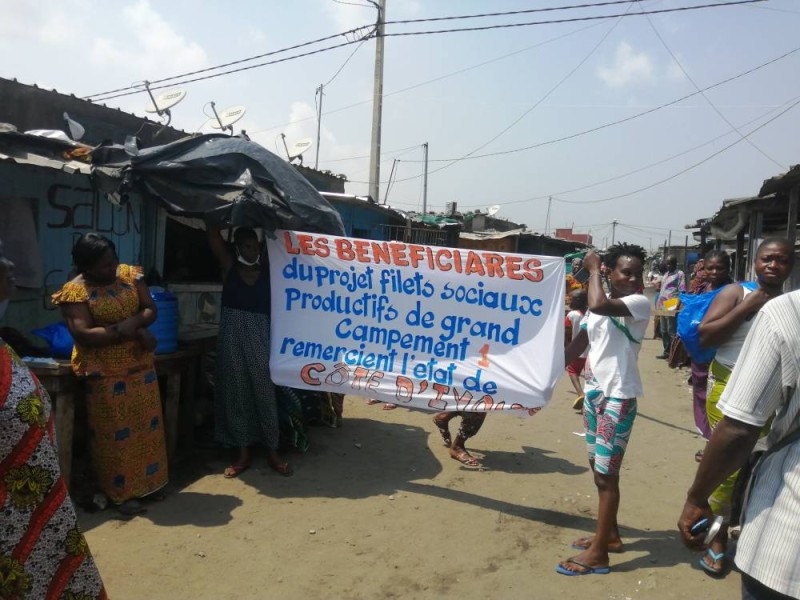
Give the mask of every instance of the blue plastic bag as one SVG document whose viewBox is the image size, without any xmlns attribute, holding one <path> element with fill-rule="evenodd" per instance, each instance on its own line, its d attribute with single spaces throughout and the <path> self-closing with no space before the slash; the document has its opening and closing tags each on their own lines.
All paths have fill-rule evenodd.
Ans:
<svg viewBox="0 0 800 600">
<path fill-rule="evenodd" d="M 70 358 L 72 353 L 74 342 L 72 337 L 64 322 L 57 322 L 38 329 L 31 330 L 32 334 L 42 338 L 48 343 L 49 349 L 52 357 L 57 358 Z"/>
<path fill-rule="evenodd" d="M 694 362 L 700 364 L 709 364 L 716 354 L 716 348 L 701 348 L 699 333 L 699 326 L 708 309 L 716 296 L 724 287 L 702 294 L 680 294 L 680 299 L 683 306 L 677 317 L 677 332 L 686 350 Z M 755 282 L 742 282 L 742 286 L 752 290 L 758 286 Z"/>
</svg>

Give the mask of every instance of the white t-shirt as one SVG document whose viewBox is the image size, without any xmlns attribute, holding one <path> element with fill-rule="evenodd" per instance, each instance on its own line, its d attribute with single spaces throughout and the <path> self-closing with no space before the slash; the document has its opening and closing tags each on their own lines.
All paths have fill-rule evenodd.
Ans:
<svg viewBox="0 0 800 600">
<path fill-rule="evenodd" d="M 577 310 L 572 310 L 567 314 L 567 318 L 571 324 L 572 340 L 574 340 L 579 334 L 581 330 L 580 328 L 580 324 L 584 316 L 584 314 Z M 588 347 L 580 356 L 580 358 L 586 358 L 588 355 Z"/>
<path fill-rule="evenodd" d="M 612 317 L 597 315 L 588 311 L 582 322 L 582 327 L 586 328 L 589 340 L 587 370 L 591 369 L 591 377 L 586 378 L 586 390 L 599 389 L 605 397 L 621 398 L 637 398 L 643 396 L 643 388 L 638 368 L 638 355 L 650 318 L 651 305 L 647 298 L 639 293 L 619 298 L 627 307 L 632 316 L 620 317 Z M 612 319 L 626 328 L 630 334 L 638 343 L 631 341 L 617 324 L 613 323 Z"/>
</svg>

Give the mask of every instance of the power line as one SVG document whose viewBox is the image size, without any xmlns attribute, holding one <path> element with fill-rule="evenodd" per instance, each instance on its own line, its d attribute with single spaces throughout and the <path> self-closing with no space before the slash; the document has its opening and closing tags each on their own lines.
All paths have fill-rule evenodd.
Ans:
<svg viewBox="0 0 800 600">
<path fill-rule="evenodd" d="M 533 149 L 569 140 L 614 126 L 628 122 L 658 111 L 700 94 L 700 92 L 693 92 L 666 103 L 618 120 L 609 122 L 580 132 L 522 147 L 501 151 L 466 157 L 439 159 L 430 159 L 430 162 L 449 162 L 463 160 L 469 160 L 506 155 Z M 738 74 L 710 85 L 702 89 L 703 92 L 716 88 L 746 76 L 764 68 L 800 51 L 800 46 L 779 56 Z M 434 173 L 439 170 L 429 172 Z"/>
<path fill-rule="evenodd" d="M 405 92 L 449 78 L 493 63 L 504 59 L 551 43 L 601 25 L 598 22 L 543 41 L 510 53 L 499 56 L 444 75 L 384 94 L 384 99 Z M 322 113 L 328 115 L 373 102 L 371 98 Z M 315 118 L 313 117 L 306 118 L 289 122 L 263 129 L 250 132 L 254 134 L 281 128 L 296 123 Z"/>
<path fill-rule="evenodd" d="M 552 7 L 529 9 L 501 12 L 450 16 L 403 20 L 387 21 L 385 25 L 398 24 L 404 24 L 468 19 L 526 14 L 567 10 L 582 8 L 595 8 L 613 5 L 626 4 L 633 2 L 649 1 L 647 0 L 612 0 L 603 2 Z"/>
<path fill-rule="evenodd" d="M 364 25 L 345 31 L 269 52 L 244 58 L 197 70 L 150 81 L 147 83 L 158 84 L 221 69 L 286 52 L 330 40 L 342 36 L 352 35 L 358 33 L 363 34 L 364 29 L 373 29 L 372 25 Z M 646 1 L 644 0 L 613 0 L 615 1 L 596 4 L 577 5 L 570 7 L 558 7 L 546 9 L 533 9 L 526 11 L 515 11 L 507 13 L 495 13 L 496 15 L 513 14 L 528 12 L 539 12 L 545 10 L 561 10 L 570 8 L 600 6 L 633 2 Z M 82 97 L 85 101 L 98 97 L 136 89 L 137 84 L 93 94 Z M 459 19 L 483 16 L 492 16 L 490 13 L 486 15 L 472 15 L 428 19 L 433 21 L 452 18 Z M 332 0 L 339 3 L 370 8 L 368 5 Z M 355 40 L 364 41 L 373 35 L 375 31 L 370 31 L 368 36 Z M 265 66 L 274 62 L 268 62 L 258 66 Z M 237 69 L 224 74 L 238 72 Z M 307 56 L 307 54 L 301 54 L 296 57 Z M 102 98 L 96 101 L 99 101 L 112 98 Z M 405 21 L 396 21 L 395 23 L 402 23 Z M 150 88 L 159 89 L 164 86 Z M 139 93 L 144 90 L 135 90 Z M 761 0 L 748 0 L 752 1 L 763 1 Z M 339 47 L 335 46 L 328 49 Z"/>
<path fill-rule="evenodd" d="M 326 87 L 330 85 L 342 71 L 348 63 L 369 38 L 364 38 L 359 45 L 356 46 L 356 47 L 336 72 L 322 87 Z"/>
<path fill-rule="evenodd" d="M 741 138 L 762 155 L 780 168 L 785 170 L 786 166 L 778 162 L 759 147 L 751 140 L 745 138 L 739 129 L 716 107 L 712 101 L 700 88 L 671 49 L 655 26 L 650 16 L 645 16 L 651 28 L 663 46 L 695 89 L 701 94 L 706 101 L 722 120 L 738 134 Z"/>
<path fill-rule="evenodd" d="M 558 201 L 563 201 L 557 197 L 566 194 L 581 191 L 607 183 L 615 181 L 665 163 L 690 153 L 698 149 L 711 144 L 733 133 L 734 131 L 730 130 L 701 144 L 692 147 L 655 162 L 622 174 L 575 188 L 564 190 L 520 200 L 505 202 L 503 205 L 517 204 L 531 202 L 537 200 L 542 200 L 552 196 Z M 784 107 L 792 103 L 800 100 L 800 96 L 796 96 L 777 107 L 760 115 L 740 126 L 744 127 L 756 122 Z M 474 205 L 461 205 L 465 208 L 480 206 L 484 204 L 476 204 Z"/>
<path fill-rule="evenodd" d="M 676 178 L 701 165 L 743 141 L 744 138 L 740 138 L 716 152 L 713 153 L 700 161 L 665 178 L 644 187 L 626 193 L 599 199 L 584 201 L 573 201 L 554 198 L 558 202 L 570 204 L 593 204 L 602 203 L 630 196 L 653 188 L 666 182 Z M 745 138 L 760 130 L 782 116 L 800 103 L 800 98 L 788 107 L 769 120 L 745 134 Z"/>
<path fill-rule="evenodd" d="M 384 33 L 384 37 L 397 36 L 407 36 L 440 34 L 461 32 L 482 31 L 496 29 L 514 28 L 532 26 L 578 22 L 596 20 L 602 20 L 625 16 L 636 16 L 679 12 L 709 8 L 719 8 L 731 6 L 759 3 L 767 0 L 735 0 L 731 2 L 716 3 L 646 11 L 642 11 L 638 13 L 624 13 L 582 17 L 575 17 L 542 21 L 470 27 L 438 30 Z M 636 2 L 641 0 L 630 0 Z"/>
<path fill-rule="evenodd" d="M 396 153 L 401 153 L 411 149 L 419 148 L 419 144 L 415 144 L 415 145 L 399 149 L 387 151 L 382 150 L 382 155 L 390 155 Z M 363 155 L 343 158 L 331 159 L 323 162 L 340 162 L 344 161 L 360 159 L 369 158 L 369 154 Z"/>
<path fill-rule="evenodd" d="M 304 57 L 360 42 L 375 35 L 374 27 L 370 25 L 354 28 L 350 30 L 274 51 L 218 65 L 151 81 L 151 90 L 195 82 Z M 656 10 L 637 13 L 596 16 L 513 24 L 509 24 L 435 31 L 386 33 L 385 36 L 423 35 L 464 31 L 473 31 L 500 28 L 575 22 L 614 18 L 627 15 L 631 16 L 674 12 L 763 2 L 766 0 L 736 0 L 731 2 L 707 4 L 695 6 Z M 185 78 L 274 55 L 315 44 L 332 39 L 357 33 L 361 33 L 359 38 L 320 49 L 280 59 L 200 77 L 189 79 Z M 85 96 L 81 99 L 99 102 L 144 92 L 135 85 L 125 87 Z M 366 35 L 362 33 L 366 28 L 370 30 Z M 629 0 L 634 3 L 643 0 Z"/>
<path fill-rule="evenodd" d="M 308 56 L 335 49 L 364 41 L 374 36 L 375 31 L 373 26 L 365 26 L 323 38 L 257 56 L 251 57 L 212 67 L 148 82 L 154 84 L 170 81 L 171 83 L 160 85 L 151 85 L 149 90 L 155 90 L 173 86 L 195 82 L 218 77 Z M 314 44 L 322 41 L 357 32 L 362 32 L 369 29 L 362 37 L 319 49 L 257 64 L 190 79 L 182 79 L 185 77 L 251 61 L 260 58 L 277 54 Z M 82 99 L 97 102 L 101 102 L 112 99 L 145 92 L 136 88 L 135 84 L 127 87 L 83 97 Z M 175 82 L 176 78 L 183 80 Z"/>
<path fill-rule="evenodd" d="M 355 6 L 363 8 L 372 8 L 372 6 L 365 4 L 356 3 L 352 2 L 348 2 L 341 0 L 331 0 L 334 2 L 339 4 Z"/>
<path fill-rule="evenodd" d="M 573 188 L 535 197 L 520 201 L 513 201 L 505 204 L 512 204 L 548 198 L 550 196 L 558 196 L 588 189 L 627 177 L 673 160 L 713 143 L 733 133 L 733 129 L 726 132 L 707 141 L 657 161 L 627 172 L 599 181 Z M 749 125 L 758 121 L 786 105 L 796 100 L 800 99 L 799 95 L 781 105 L 768 111 L 745 123 L 741 127 Z M 466 207 L 483 205 L 463 205 Z"/>
<path fill-rule="evenodd" d="M 450 167 L 464 159 L 471 157 L 473 154 L 484 148 L 496 140 L 512 128 L 543 102 L 576 72 L 577 72 L 605 41 L 621 21 L 619 18 L 603 35 L 600 39 L 584 57 L 562 78 L 529 108 L 506 127 L 487 141 L 482 144 L 463 156 L 450 162 L 446 165 L 432 171 L 429 174 L 438 172 Z M 420 176 L 415 176 L 397 180 L 396 182 L 400 182 L 412 180 Z M 629 10 L 634 5 L 633 3 L 640 0 L 631 0 Z M 419 162 L 417 161 L 406 161 L 409 162 Z"/>
<path fill-rule="evenodd" d="M 465 158 L 484 148 L 495 141 L 520 122 L 521 120 L 535 109 L 551 95 L 564 83 L 581 68 L 605 41 L 621 21 L 619 18 L 603 35 L 601 38 L 583 58 L 561 79 L 551 88 L 537 101 L 517 118 L 506 127 L 487 141 L 470 152 L 461 158 Z M 437 170 L 440 171 L 457 163 L 459 161 L 455 161 Z M 640 0 L 633 0 L 630 4 L 629 9 L 633 7 L 633 2 Z"/>
</svg>

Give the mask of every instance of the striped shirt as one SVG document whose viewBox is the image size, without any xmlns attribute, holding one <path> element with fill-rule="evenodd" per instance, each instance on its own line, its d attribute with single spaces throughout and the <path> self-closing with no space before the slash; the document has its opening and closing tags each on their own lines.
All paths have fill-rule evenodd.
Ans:
<svg viewBox="0 0 800 600">
<path fill-rule="evenodd" d="M 755 426 L 763 426 L 774 416 L 770 432 L 766 439 L 768 449 L 800 427 L 800 290 L 769 301 L 758 313 L 718 406 L 727 417 Z M 800 442 L 794 442 L 767 457 L 758 469 L 745 514 L 743 529 L 738 543 L 735 561 L 740 570 L 769 588 L 791 597 L 800 597 L 800 503 Z"/>
</svg>

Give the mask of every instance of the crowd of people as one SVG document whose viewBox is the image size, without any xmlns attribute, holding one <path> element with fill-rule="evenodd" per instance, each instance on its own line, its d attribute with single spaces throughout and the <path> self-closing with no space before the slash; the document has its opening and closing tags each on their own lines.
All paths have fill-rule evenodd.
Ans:
<svg viewBox="0 0 800 600">
<path fill-rule="evenodd" d="M 790 551 L 800 536 L 800 454 L 798 418 L 800 414 L 800 291 L 779 297 L 794 265 L 794 249 L 786 240 L 770 238 L 759 246 L 754 258 L 755 283 L 748 285 L 731 283 L 729 255 L 716 251 L 707 254 L 687 282 L 674 257 L 667 257 L 655 306 L 658 311 L 672 300 L 679 313 L 681 293 L 714 294 L 697 329 L 702 347 L 717 350 L 710 363 L 692 359 L 692 397 L 696 429 L 709 443 L 697 456 L 699 466 L 677 526 L 686 546 L 705 550 L 698 566 L 715 577 L 729 570 L 728 524 L 741 525 L 735 562 L 742 572 L 743 598 L 790 598 L 800 596 L 800 572 Z M 114 243 L 92 232 L 79 238 L 72 251 L 76 275 L 53 296 L 75 341 L 71 368 L 85 382 L 91 458 L 97 487 L 125 515 L 145 511 L 142 502 L 161 499 L 168 480 L 164 426 L 154 362 L 155 340 L 147 328 L 156 319 L 156 308 L 139 267 L 119 263 Z M 572 542 L 578 552 L 558 563 L 555 571 L 567 577 L 611 572 L 610 554 L 625 551 L 618 524 L 620 471 L 644 388 L 637 361 L 653 308 L 643 293 L 646 253 L 638 245 L 616 244 L 603 257 L 592 251 L 573 265 L 564 353 L 568 374 L 577 395 L 572 407 L 583 414 L 588 459 L 599 499 L 595 532 Z M 11 348 L 0 338 L 0 505 L 4 511 L 4 534 L 0 539 L 0 597 L 57 597 L 71 593 L 74 597 L 105 598 L 102 581 L 77 523 L 76 514 L 58 466 L 48 394 Z M 281 475 L 292 476 L 292 466 L 280 455 L 281 436 L 287 432 L 296 448 L 305 445 L 298 391 L 274 385 L 269 375 L 270 287 L 268 258 L 254 230 L 239 227 L 229 245 L 216 227 L 208 226 L 208 240 L 222 271 L 223 293 L 215 375 L 215 434 L 218 444 L 237 452 L 223 476 L 236 478 L 253 464 L 255 445 L 266 448 L 268 466 Z M 481 466 L 464 445 L 479 431 L 487 413 L 447 412 L 434 415 L 434 422 L 451 457 L 469 468 Z M 733 508 L 735 492 L 747 477 L 736 470 L 749 463 L 758 439 L 765 438 L 766 452 L 754 468 L 757 476 L 739 511 Z M 0 316 L 14 290 L 13 264 L 4 257 L 0 243 Z M 665 358 L 680 343 L 675 315 L 659 318 Z M 708 542 L 699 523 L 721 517 L 725 526 Z M 341 425 L 342 407 L 340 398 L 329 402 L 331 426 Z M 462 419 L 454 439 L 449 424 L 455 417 Z"/>
</svg>

